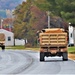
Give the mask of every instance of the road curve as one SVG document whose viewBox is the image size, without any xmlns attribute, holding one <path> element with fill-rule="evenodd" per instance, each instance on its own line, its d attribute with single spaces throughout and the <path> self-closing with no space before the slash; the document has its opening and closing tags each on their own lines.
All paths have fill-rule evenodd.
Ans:
<svg viewBox="0 0 75 75">
<path fill-rule="evenodd" d="M 29 75 L 34 74 L 38 74 L 42 75 L 43 74 L 47 75 L 51 74 L 56 75 L 54 74 L 58 75 L 62 74 L 66 74 L 69 75 L 67 74 L 74 75 L 75 75 L 75 62 L 71 60 L 66 61 L 62 61 L 62 57 L 47 57 L 49 58 L 45 57 L 45 62 L 40 62 L 39 59 L 39 52 L 29 51 L 26 53 L 28 54 L 32 57 L 34 61 L 30 67 L 20 74 L 29 74 L 27 75 L 31 74 Z"/>
<path fill-rule="evenodd" d="M 20 51 L 13 51 L 9 50 L 11 51 L 3 51 L 5 52 L 0 51 L 0 74 L 18 74 L 24 70 L 29 67 L 29 64 L 30 66 L 32 62 L 32 58 L 28 55 L 26 54 L 22 51 L 18 52 Z"/>
<path fill-rule="evenodd" d="M 46 75 L 51 74 L 57 75 L 64 74 L 68 74 L 66 75 L 70 74 L 70 75 L 74 74 L 75 75 L 75 62 L 71 60 L 66 61 L 62 61 L 62 57 L 58 58 L 60 57 L 54 57 L 50 58 L 52 57 L 46 58 L 45 57 L 46 61 L 44 62 L 40 62 L 39 59 L 39 52 L 29 51 L 31 50 L 27 51 L 22 50 L 18 50 L 12 51 L 14 50 L 10 51 L 12 50 L 8 51 L 6 51 L 4 52 L 0 51 L 0 74 L 21 74 L 19 75 L 25 74 L 29 75 L 34 74 L 38 74 L 42 75 L 42 74 Z"/>
</svg>

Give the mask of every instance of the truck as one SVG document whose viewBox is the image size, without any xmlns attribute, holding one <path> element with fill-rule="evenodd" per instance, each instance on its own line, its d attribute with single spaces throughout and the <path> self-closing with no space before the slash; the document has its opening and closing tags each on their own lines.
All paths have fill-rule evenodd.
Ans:
<svg viewBox="0 0 75 75">
<path fill-rule="evenodd" d="M 0 33 L 0 47 L 3 49 L 1 50 L 5 50 L 5 34 L 4 33 Z"/>
<path fill-rule="evenodd" d="M 64 61 L 67 61 L 68 60 L 68 56 L 67 43 L 67 32 L 65 32 L 65 30 L 61 28 L 48 28 L 50 29 L 45 29 L 41 30 L 41 32 L 39 34 L 39 38 L 40 42 L 39 40 L 40 50 L 40 61 L 45 61 L 45 57 L 47 57 L 52 56 L 50 57 L 54 56 L 57 56 L 62 57 L 63 62 Z"/>
</svg>

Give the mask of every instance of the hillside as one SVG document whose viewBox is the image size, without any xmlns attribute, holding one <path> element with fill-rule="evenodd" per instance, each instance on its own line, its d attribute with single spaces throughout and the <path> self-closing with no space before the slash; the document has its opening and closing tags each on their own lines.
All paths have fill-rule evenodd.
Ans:
<svg viewBox="0 0 75 75">
<path fill-rule="evenodd" d="M 5 18 L 7 17 L 6 10 L 7 9 L 11 10 L 14 9 L 16 9 L 14 8 L 23 2 L 21 1 L 26 1 L 24 0 L 0 0 L 0 17 Z"/>
</svg>

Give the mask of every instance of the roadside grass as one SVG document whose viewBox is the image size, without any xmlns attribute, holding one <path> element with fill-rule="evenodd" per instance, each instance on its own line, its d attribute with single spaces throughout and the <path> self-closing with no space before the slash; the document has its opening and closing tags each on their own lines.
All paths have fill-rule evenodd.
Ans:
<svg viewBox="0 0 75 75">
<path fill-rule="evenodd" d="M 9 50 L 10 49 L 15 49 L 13 50 L 18 49 L 20 50 L 21 49 L 25 49 L 25 47 L 23 46 L 18 45 L 20 46 L 6 46 L 5 48 Z"/>
<path fill-rule="evenodd" d="M 22 50 L 30 50 L 39 51 L 39 47 L 34 47 L 32 48 L 19 45 L 20 46 L 6 46 L 7 51 L 8 50 L 10 49 L 17 50 L 15 49 Z"/>
<path fill-rule="evenodd" d="M 29 47 L 21 46 L 10 46 L 8 47 L 7 45 L 6 49 L 8 50 L 11 49 L 17 50 L 15 49 L 22 50 L 30 50 L 39 51 L 41 49 L 39 47 L 27 48 Z M 70 53 L 74 53 L 75 55 L 75 47 L 74 46 L 72 47 L 68 47 L 68 52 Z"/>
<path fill-rule="evenodd" d="M 72 47 L 68 47 L 68 52 L 71 53 L 75 54 L 75 47 L 74 46 Z"/>
</svg>

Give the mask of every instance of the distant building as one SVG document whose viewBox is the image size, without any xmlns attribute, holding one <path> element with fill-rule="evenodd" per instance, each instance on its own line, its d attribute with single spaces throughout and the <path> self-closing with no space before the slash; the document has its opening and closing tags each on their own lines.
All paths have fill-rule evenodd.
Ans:
<svg viewBox="0 0 75 75">
<path fill-rule="evenodd" d="M 23 39 L 15 39 L 15 45 L 25 45 L 25 40 Z"/>
<path fill-rule="evenodd" d="M 12 12 L 10 9 L 6 9 L 6 14 L 7 18 L 12 18 L 13 17 Z"/>
<path fill-rule="evenodd" d="M 5 35 L 5 39 L 6 37 L 5 42 L 5 46 L 14 46 L 14 33 L 11 32 L 4 29 L 0 29 L 0 33 L 4 33 Z"/>
<path fill-rule="evenodd" d="M 1 17 L 0 22 L 0 29 L 4 29 L 12 32 L 13 24 L 13 19 L 11 18 L 2 19 Z"/>
<path fill-rule="evenodd" d="M 74 46 L 74 27 L 73 26 L 69 26 L 69 46 Z"/>
</svg>

